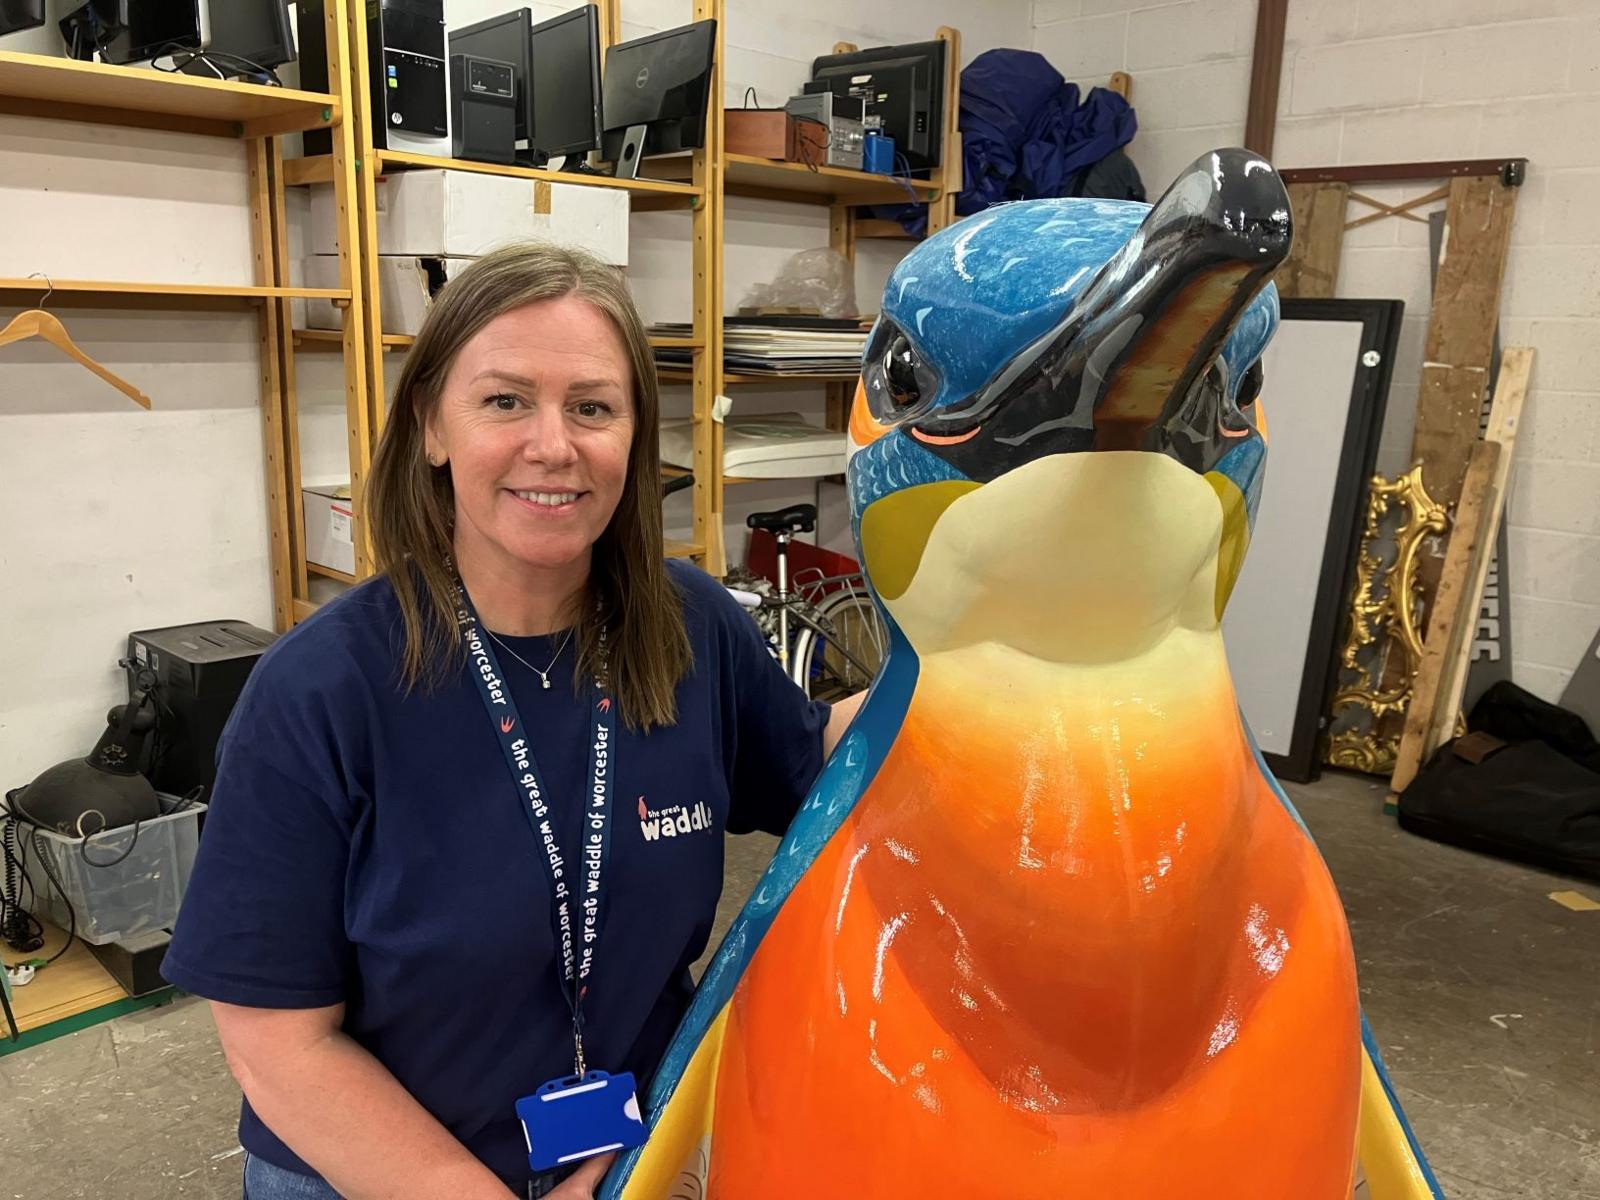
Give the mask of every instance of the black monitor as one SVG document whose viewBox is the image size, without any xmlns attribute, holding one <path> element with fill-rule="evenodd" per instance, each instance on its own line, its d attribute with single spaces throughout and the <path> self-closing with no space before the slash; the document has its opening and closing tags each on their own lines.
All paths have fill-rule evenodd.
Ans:
<svg viewBox="0 0 1600 1200">
<path fill-rule="evenodd" d="M 448 55 L 468 55 L 510 64 L 514 67 L 516 98 L 516 137 L 519 147 L 529 139 L 533 123 L 533 90 L 530 85 L 532 12 L 525 7 L 450 32 L 448 36 Z M 517 152 L 518 161 L 526 165 L 543 165 L 530 146 Z"/>
<path fill-rule="evenodd" d="M 206 0 L 139 0 L 128 5 L 127 22 L 124 31 L 100 51 L 105 62 L 124 65 L 143 62 L 173 54 L 196 53 L 210 47 L 210 3 Z"/>
<path fill-rule="evenodd" d="M 532 129 L 529 135 L 530 147 L 547 158 L 565 156 L 564 169 L 581 170 L 588 151 L 599 148 L 602 138 L 598 7 L 590 3 L 531 28 Z"/>
<path fill-rule="evenodd" d="M 709 19 L 610 47 L 606 53 L 603 93 L 604 155 L 615 164 L 618 176 L 635 176 L 642 157 L 704 146 L 708 101 L 716 38 L 716 21 Z"/>
<path fill-rule="evenodd" d="M 295 60 L 296 55 L 287 0 L 212 0 L 210 7 L 211 42 L 202 59 L 187 65 L 184 71 L 197 75 L 252 76 L 260 73 L 251 68 L 272 69 Z"/>
<path fill-rule="evenodd" d="M 912 171 L 924 171 L 940 165 L 945 102 L 946 42 L 933 41 L 890 47 L 882 47 L 816 58 L 813 64 L 812 81 L 805 86 L 808 93 L 827 92 L 860 99 L 865 105 L 866 125 L 894 139 L 896 154 L 904 154 Z"/>
<path fill-rule="evenodd" d="M 40 27 L 45 23 L 44 0 L 0 0 L 0 36 Z"/>
</svg>

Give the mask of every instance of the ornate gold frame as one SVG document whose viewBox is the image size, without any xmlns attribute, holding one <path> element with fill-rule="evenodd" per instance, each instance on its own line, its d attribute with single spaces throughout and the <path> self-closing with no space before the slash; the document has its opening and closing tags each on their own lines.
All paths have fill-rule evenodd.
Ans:
<svg viewBox="0 0 1600 1200">
<path fill-rule="evenodd" d="M 1386 714 L 1403 714 L 1411 697 L 1423 646 L 1418 619 L 1419 585 L 1416 578 L 1417 554 L 1424 537 L 1443 535 L 1450 525 L 1447 509 L 1433 501 L 1424 488 L 1420 464 L 1392 481 L 1376 475 L 1371 482 L 1356 572 L 1356 584 L 1350 600 L 1347 636 L 1340 655 L 1340 688 L 1334 696 L 1329 715 L 1330 730 L 1345 710 L 1354 709 L 1367 714 L 1367 718 L 1327 736 L 1323 760 L 1331 765 L 1382 775 L 1391 774 L 1398 754 L 1400 735 L 1381 733 L 1380 723 Z M 1385 518 L 1395 504 L 1403 505 L 1407 513 L 1395 533 L 1395 555 L 1388 567 L 1374 548 Z M 1405 668 L 1394 688 L 1383 690 L 1384 665 L 1392 644 L 1405 656 Z"/>
</svg>

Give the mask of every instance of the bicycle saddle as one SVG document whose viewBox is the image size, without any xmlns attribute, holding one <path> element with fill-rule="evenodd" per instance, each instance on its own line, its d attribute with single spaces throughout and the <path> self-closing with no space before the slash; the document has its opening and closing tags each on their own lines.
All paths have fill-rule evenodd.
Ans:
<svg viewBox="0 0 1600 1200">
<path fill-rule="evenodd" d="M 747 517 L 747 524 L 750 528 L 764 530 L 777 534 L 781 532 L 794 533 L 805 533 L 815 531 L 817 512 L 815 505 L 801 504 L 780 510 L 752 513 Z"/>
</svg>

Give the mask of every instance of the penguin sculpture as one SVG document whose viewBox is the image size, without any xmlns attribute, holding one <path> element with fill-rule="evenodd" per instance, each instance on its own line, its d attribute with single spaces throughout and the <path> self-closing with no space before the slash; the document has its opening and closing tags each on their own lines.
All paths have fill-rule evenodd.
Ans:
<svg viewBox="0 0 1600 1200">
<path fill-rule="evenodd" d="M 1321 857 L 1255 750 L 1235 702 L 1218 624 L 1248 543 L 1266 452 L 1259 359 L 1279 319 L 1271 275 L 1291 247 L 1290 204 L 1276 171 L 1249 151 L 1219 150 L 1189 166 L 1155 206 L 1066 198 L 1004 205 L 973 216 L 921 243 L 891 275 L 849 419 L 849 491 L 859 552 L 890 632 L 890 655 L 866 702 L 710 967 L 649 1093 L 650 1142 L 617 1163 L 600 1194 L 610 1200 L 796 1200 L 822 1197 L 1347 1200 L 1362 1169 L 1373 1200 L 1408 1200 L 1440 1195 L 1394 1100 L 1359 1012 L 1354 959 L 1340 901 Z"/>
</svg>

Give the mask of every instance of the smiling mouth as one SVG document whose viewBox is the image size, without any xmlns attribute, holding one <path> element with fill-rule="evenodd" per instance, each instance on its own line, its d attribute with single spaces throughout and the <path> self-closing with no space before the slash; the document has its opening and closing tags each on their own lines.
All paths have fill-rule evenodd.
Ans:
<svg viewBox="0 0 1600 1200">
<path fill-rule="evenodd" d="M 527 504 L 543 508 L 560 508 L 574 503 L 587 493 L 571 491 L 517 490 L 507 489 L 513 496 Z"/>
</svg>

